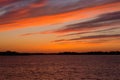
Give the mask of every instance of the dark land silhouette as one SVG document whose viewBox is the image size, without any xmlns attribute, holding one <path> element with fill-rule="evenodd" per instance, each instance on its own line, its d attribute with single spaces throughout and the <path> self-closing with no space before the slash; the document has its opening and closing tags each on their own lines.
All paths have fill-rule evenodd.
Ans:
<svg viewBox="0 0 120 80">
<path fill-rule="evenodd" d="M 29 55 L 27 56 L 32 55 L 120 55 L 120 51 L 116 51 L 106 52 L 66 52 L 52 53 L 21 53 L 13 51 L 6 51 L 4 52 L 0 52 L 0 55 L 3 56 L 20 56 L 18 55 L 24 56 L 26 56 Z"/>
</svg>

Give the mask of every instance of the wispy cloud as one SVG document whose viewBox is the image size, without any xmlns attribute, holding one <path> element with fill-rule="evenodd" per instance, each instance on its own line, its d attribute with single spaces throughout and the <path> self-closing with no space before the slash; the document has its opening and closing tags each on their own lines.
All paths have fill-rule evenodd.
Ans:
<svg viewBox="0 0 120 80">
<path fill-rule="evenodd" d="M 38 0 L 28 0 L 30 1 L 20 0 L 22 1 L 17 1 L 13 3 L 6 5 L 0 8 L 0 11 L 1 15 L 0 16 L 4 15 L 5 14 L 13 11 L 18 10 L 27 6 L 31 4 L 36 2 Z"/>
<path fill-rule="evenodd" d="M 20 28 L 24 26 L 25 27 L 27 27 L 31 25 L 34 26 L 35 24 L 40 25 L 43 21 L 43 15 L 46 19 L 46 16 L 50 16 L 52 15 L 53 17 L 49 19 L 53 19 L 54 16 L 56 16 L 55 18 L 59 18 L 55 15 L 59 14 L 62 14 L 74 11 L 81 10 L 88 8 L 89 8 L 102 5 L 109 4 L 113 4 L 117 2 L 119 3 L 119 0 L 91 0 L 93 1 L 89 0 L 8 0 L 10 1 L 6 0 L 0 0 L 0 26 L 2 26 L 2 28 L 6 29 L 6 27 L 10 29 Z M 39 20 L 41 22 L 39 23 L 35 23 L 35 20 Z M 32 19 L 33 19 L 33 23 L 30 24 L 31 20 Z M 63 18 L 62 20 L 65 18 L 61 17 L 59 21 L 60 22 L 61 22 L 61 18 Z M 46 20 L 49 22 L 51 22 L 51 20 Z M 42 19 L 39 19 L 40 18 Z M 24 23 L 21 23 L 22 22 Z M 47 25 L 47 22 L 46 23 Z M 45 23 L 44 24 L 45 26 Z M 11 27 L 8 27 L 9 26 Z"/>
<path fill-rule="evenodd" d="M 119 12 L 114 12 L 100 15 L 95 18 L 95 19 L 84 22 L 79 23 L 66 26 L 63 28 L 52 32 L 50 33 L 60 34 L 67 33 L 65 34 L 67 35 L 61 35 L 64 37 L 71 36 L 73 35 L 78 36 L 78 37 L 70 39 L 68 38 L 67 40 L 66 38 L 64 39 L 55 40 L 54 42 L 63 42 L 70 41 L 85 40 L 96 40 L 101 39 L 102 42 L 104 40 L 102 39 L 107 39 L 107 41 L 111 40 L 113 40 L 108 38 L 120 38 L 120 35 L 118 31 L 120 30 L 120 12 L 118 11 Z M 77 33 L 66 34 L 69 33 L 71 32 L 75 32 Z M 106 33 L 107 31 L 107 35 Z M 82 33 L 82 37 L 81 35 Z M 86 35 L 87 33 L 87 37 Z"/>
<path fill-rule="evenodd" d="M 75 40 L 88 39 L 94 39 L 107 38 L 113 38 L 117 37 L 115 38 L 120 37 L 120 34 L 115 34 L 113 35 L 99 35 L 91 36 L 87 36 L 79 38 L 69 39 L 71 40 Z"/>
<path fill-rule="evenodd" d="M 63 35 L 61 36 L 66 36 L 79 35 L 92 33 L 101 33 L 113 31 L 117 29 L 120 29 L 119 25 L 118 27 L 109 28 L 105 29 L 97 30 L 90 31 L 80 32 L 69 34 Z"/>
<path fill-rule="evenodd" d="M 60 36 L 58 40 L 54 40 L 53 42 L 65 42 L 76 41 L 81 40 L 79 41 L 88 40 L 93 41 L 99 43 L 106 41 L 109 41 L 113 39 L 111 38 L 120 38 L 119 29 L 120 31 L 120 11 L 116 11 L 118 12 L 107 13 L 96 16 L 92 19 L 91 20 L 87 20 L 87 21 L 75 24 L 69 25 L 66 26 L 57 30 L 40 32 L 36 32 L 23 34 L 20 36 L 29 36 L 38 34 L 64 34 L 62 35 Z M 77 36 L 78 37 L 73 37 L 73 35 Z M 63 35 L 65 34 L 66 32 L 66 35 Z M 69 38 L 66 37 L 70 36 L 69 37 Z M 71 33 L 74 32 L 76 33 Z M 81 35 L 82 33 L 82 37 Z M 86 35 L 87 33 L 87 37 Z M 71 40 L 70 38 L 71 36 Z M 63 39 L 60 39 L 61 38 Z"/>
<path fill-rule="evenodd" d="M 95 17 L 96 18 L 88 21 L 75 24 L 65 26 L 64 28 L 54 31 L 49 32 L 52 33 L 56 33 L 61 34 L 71 32 L 77 32 L 82 31 L 80 32 L 84 31 L 88 31 L 92 29 L 93 31 L 93 29 L 96 30 L 94 29 L 107 28 L 112 28 L 110 26 L 114 27 L 115 25 L 119 25 L 120 23 L 120 11 L 116 12 L 115 12 L 103 14 Z"/>
<path fill-rule="evenodd" d="M 41 34 L 41 32 L 35 32 L 31 33 L 28 33 L 20 35 L 21 36 L 29 36 L 34 35 Z"/>
<path fill-rule="evenodd" d="M 105 39 L 105 38 L 109 40 L 112 40 L 108 38 L 120 38 L 120 34 L 114 34 L 112 35 L 97 35 L 85 36 L 77 38 L 67 39 L 61 39 L 53 41 L 55 42 L 61 42 L 68 41 L 72 41 L 85 40 L 92 40 L 90 39 L 95 40 L 100 39 Z M 101 41 L 102 41 L 103 40 L 101 40 Z"/>
</svg>

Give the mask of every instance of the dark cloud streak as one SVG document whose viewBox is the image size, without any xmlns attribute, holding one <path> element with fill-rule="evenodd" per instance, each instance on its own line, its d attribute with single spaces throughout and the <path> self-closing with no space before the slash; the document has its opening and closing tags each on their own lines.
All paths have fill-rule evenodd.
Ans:
<svg viewBox="0 0 120 80">
<path fill-rule="evenodd" d="M 107 4 L 115 2 L 120 2 L 119 0 L 91 0 L 93 1 L 89 0 L 1 0 L 0 5 L 1 6 L 3 7 L 0 7 L 0 24 L 5 24 L 4 20 L 5 22 L 7 19 L 7 22 L 5 23 L 14 22 L 14 20 L 22 19 L 27 18 L 29 18 L 41 16 L 53 15 L 62 13 L 67 12 L 68 12 L 72 11 L 86 8 L 91 7 L 97 6 L 105 4 Z M 11 15 L 13 14 L 17 14 L 21 11 L 24 9 L 22 8 L 29 9 L 28 11 L 22 14 L 20 14 L 17 16 Z M 44 4 L 46 5 L 35 7 L 31 7 L 31 5 L 39 5 L 37 4 L 41 5 L 39 4 Z M 4 2 L 5 4 L 3 5 L 2 3 Z M 23 17 L 18 17 L 21 16 Z"/>
<path fill-rule="evenodd" d="M 54 33 L 58 33 L 67 32 L 65 33 L 75 31 L 80 31 L 93 28 L 101 28 L 103 25 L 103 27 L 108 26 L 115 25 L 120 23 L 120 11 L 116 12 L 115 12 L 103 14 L 99 16 L 96 17 L 96 19 L 90 20 L 88 21 L 75 24 L 65 26 L 64 28 L 54 31 L 52 32 Z"/>
<path fill-rule="evenodd" d="M 90 39 L 95 39 L 108 38 L 120 38 L 120 34 L 116 34 L 112 35 L 99 35 L 87 36 L 79 38 L 69 39 L 72 40 L 77 40 Z"/>
<path fill-rule="evenodd" d="M 101 30 L 97 30 L 89 31 L 81 32 L 75 33 L 64 35 L 61 36 L 66 36 L 79 35 L 83 34 L 96 33 L 101 32 L 101 33 L 105 31 L 109 32 L 109 31 L 117 29 L 120 29 L 120 27 L 113 27 L 115 28 L 110 28 Z"/>
<path fill-rule="evenodd" d="M 107 39 L 107 41 L 112 39 L 108 39 L 110 38 L 120 38 L 120 34 L 113 34 L 111 35 L 97 35 L 85 36 L 78 38 L 66 39 L 62 39 L 56 40 L 53 42 L 58 42 L 71 41 L 75 41 L 88 40 L 95 40 L 100 39 L 98 40 L 102 39 Z M 103 40 L 101 40 L 101 41 L 102 41 Z"/>
</svg>

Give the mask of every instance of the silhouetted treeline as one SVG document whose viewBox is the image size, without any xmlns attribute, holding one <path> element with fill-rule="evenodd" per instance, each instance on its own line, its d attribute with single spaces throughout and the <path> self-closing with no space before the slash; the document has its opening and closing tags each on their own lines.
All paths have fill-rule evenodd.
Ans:
<svg viewBox="0 0 120 80">
<path fill-rule="evenodd" d="M 85 52 L 81 53 L 77 52 L 67 52 L 53 53 L 48 53 L 50 54 L 42 53 L 22 53 L 11 51 L 8 51 L 4 52 L 0 52 L 0 55 L 7 56 L 14 56 L 23 55 L 23 56 L 27 55 L 25 56 L 30 55 L 120 55 L 120 51 L 116 51 L 106 52 Z"/>
<path fill-rule="evenodd" d="M 112 51 L 110 52 L 81 52 L 83 53 L 75 52 L 67 52 L 57 53 L 60 55 L 120 55 L 120 51 Z"/>
<path fill-rule="evenodd" d="M 8 51 L 4 52 L 0 52 L 0 55 L 7 56 L 13 56 L 22 55 L 20 56 L 24 55 L 22 56 L 29 55 L 46 55 L 43 53 L 21 53 L 13 51 Z"/>
</svg>

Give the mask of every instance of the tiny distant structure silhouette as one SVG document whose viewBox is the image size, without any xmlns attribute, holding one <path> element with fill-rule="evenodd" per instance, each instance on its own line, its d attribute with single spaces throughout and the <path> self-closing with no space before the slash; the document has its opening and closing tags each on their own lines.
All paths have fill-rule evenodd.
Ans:
<svg viewBox="0 0 120 80">
<path fill-rule="evenodd" d="M 53 53 L 47 53 L 49 54 L 45 53 L 21 53 L 13 51 L 7 51 L 3 52 L 0 52 L 0 55 L 3 56 L 20 56 L 18 55 L 22 56 L 35 55 L 120 55 L 120 51 L 116 51 L 106 52 L 81 52 L 83 53 L 79 52 L 67 52 Z"/>
</svg>

